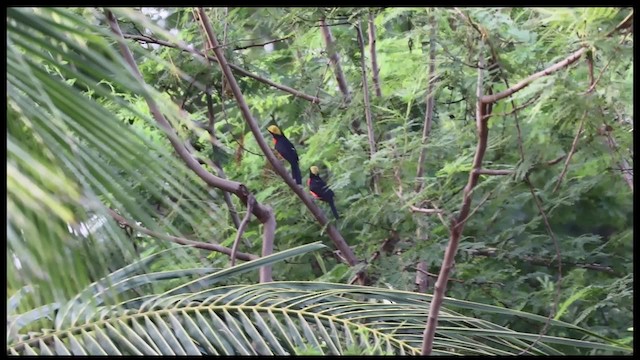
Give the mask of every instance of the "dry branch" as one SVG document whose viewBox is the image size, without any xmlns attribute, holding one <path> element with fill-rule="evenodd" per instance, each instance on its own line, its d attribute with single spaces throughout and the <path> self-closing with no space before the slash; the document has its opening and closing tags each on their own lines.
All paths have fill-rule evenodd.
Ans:
<svg viewBox="0 0 640 360">
<path fill-rule="evenodd" d="M 478 174 L 485 175 L 509 175 L 513 174 L 513 170 L 502 170 L 498 169 L 494 170 L 490 169 L 478 169 L 473 171 Z"/>
<path fill-rule="evenodd" d="M 370 12 L 368 22 L 368 33 L 371 59 L 372 77 L 374 85 L 375 91 L 377 97 L 382 97 L 380 82 L 379 77 L 379 70 L 377 61 L 376 44 L 376 32 L 374 21 L 374 17 L 372 12 Z"/>
<path fill-rule="evenodd" d="M 126 219 L 111 209 L 107 209 L 109 213 L 118 223 L 126 225 L 139 232 L 155 238 L 167 240 L 178 244 L 192 246 L 200 249 L 219 252 L 230 256 L 233 250 L 218 244 L 200 242 L 179 237 L 168 235 L 158 233 L 138 225 L 133 221 Z M 259 259 L 259 257 L 254 255 L 241 252 L 237 252 L 236 257 L 241 260 L 248 261 Z"/>
<path fill-rule="evenodd" d="M 363 23 L 359 19 L 356 29 L 358 42 L 361 53 L 361 66 L 364 101 L 365 115 L 366 120 L 370 154 L 370 160 L 374 158 L 376 151 L 376 145 L 373 127 L 373 122 L 371 110 L 367 77 L 365 61 L 364 45 L 364 41 L 361 27 Z M 375 194 L 379 194 L 379 177 L 374 168 L 373 170 L 373 182 Z"/>
<path fill-rule="evenodd" d="M 253 44 L 245 46 L 237 47 L 234 48 L 234 50 L 242 50 L 254 47 L 261 47 L 268 44 L 271 44 L 283 41 L 293 37 L 293 35 L 291 35 L 286 37 L 269 41 L 261 43 Z"/>
<path fill-rule="evenodd" d="M 279 84 L 258 75 L 250 72 L 234 64 L 230 64 L 231 69 L 235 72 L 243 76 L 249 77 L 280 90 L 291 94 L 302 99 L 319 104 L 320 98 L 309 95 L 285 85 Z M 125 34 L 123 37 L 141 42 L 153 43 L 167 47 L 175 48 L 192 54 L 200 58 L 205 58 L 212 61 L 217 62 L 217 60 L 214 56 L 206 55 L 197 50 L 189 48 L 186 44 L 177 44 L 143 35 Z"/>
<path fill-rule="evenodd" d="M 260 128 L 252 115 L 241 91 L 231 71 L 231 65 L 227 63 L 222 52 L 218 47 L 218 43 L 216 39 L 208 19 L 202 8 L 198 8 L 198 13 L 206 33 L 209 44 L 215 53 L 224 74 L 228 79 L 232 90 L 241 112 L 253 135 L 258 145 L 271 165 L 282 179 L 303 202 L 318 221 L 321 226 L 325 227 L 328 235 L 343 255 L 350 266 L 356 265 L 358 261 L 353 252 L 336 228 L 330 223 L 325 215 L 301 187 L 296 184 L 282 164 L 275 156 L 262 135 Z M 275 232 L 275 219 L 273 225 L 268 230 L 265 225 L 265 231 Z M 263 252 L 265 244 L 263 241 Z"/>
<path fill-rule="evenodd" d="M 350 101 L 350 95 L 346 79 L 343 72 L 341 67 L 339 55 L 336 50 L 336 46 L 332 36 L 331 30 L 327 25 L 324 18 L 319 21 L 319 25 L 322 31 L 323 37 L 325 44 L 326 50 L 329 55 L 330 61 L 334 68 L 334 71 L 339 88 L 344 97 L 345 101 L 348 102 Z"/>
</svg>

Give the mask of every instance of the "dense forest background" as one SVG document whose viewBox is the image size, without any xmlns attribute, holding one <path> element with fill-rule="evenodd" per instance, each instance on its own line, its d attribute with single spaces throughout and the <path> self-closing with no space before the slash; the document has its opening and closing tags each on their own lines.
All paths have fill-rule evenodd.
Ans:
<svg viewBox="0 0 640 360">
<path fill-rule="evenodd" d="M 7 354 L 181 354 L 322 354 L 629 354 L 633 345 L 633 8 L 8 8 L 7 23 Z M 290 166 L 274 149 L 268 126 L 277 125 L 296 148 L 304 183 L 298 187 L 290 176 Z M 306 183 L 312 165 L 332 190 L 340 218 L 335 220 L 327 203 L 311 199 Z"/>
</svg>

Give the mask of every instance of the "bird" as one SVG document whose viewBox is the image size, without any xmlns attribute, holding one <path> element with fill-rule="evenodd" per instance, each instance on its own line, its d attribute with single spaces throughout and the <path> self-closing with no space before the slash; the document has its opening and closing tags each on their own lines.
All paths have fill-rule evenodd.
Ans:
<svg viewBox="0 0 640 360">
<path fill-rule="evenodd" d="M 320 177 L 319 174 L 319 170 L 317 166 L 310 166 L 310 172 L 308 182 L 309 190 L 312 196 L 322 201 L 328 202 L 336 219 L 339 219 L 339 215 L 334 203 L 334 193 Z"/>
<path fill-rule="evenodd" d="M 291 173 L 293 178 L 298 185 L 302 185 L 302 179 L 301 172 L 299 166 L 299 160 L 298 155 L 295 148 L 291 142 L 287 139 L 280 129 L 276 125 L 272 125 L 268 127 L 268 131 L 273 137 L 273 142 L 274 142 L 276 151 L 286 160 L 290 163 L 291 167 Z"/>
</svg>

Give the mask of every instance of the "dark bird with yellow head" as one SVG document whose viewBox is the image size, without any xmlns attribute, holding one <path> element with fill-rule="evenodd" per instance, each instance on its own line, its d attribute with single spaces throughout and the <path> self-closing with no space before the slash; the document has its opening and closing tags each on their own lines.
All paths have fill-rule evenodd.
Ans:
<svg viewBox="0 0 640 360">
<path fill-rule="evenodd" d="M 338 213 L 334 203 L 334 193 L 320 177 L 319 174 L 319 169 L 315 166 L 310 166 L 310 175 L 308 180 L 308 184 L 311 195 L 320 200 L 327 202 L 330 206 L 333 213 L 336 219 L 340 219 Z"/>
<path fill-rule="evenodd" d="M 279 128 L 275 125 L 270 125 L 267 130 L 273 136 L 273 140 L 276 150 L 284 159 L 290 163 L 292 176 L 295 181 L 298 185 L 302 184 L 301 176 L 301 172 L 299 166 L 299 160 L 298 155 L 292 143 L 287 139 Z"/>
</svg>

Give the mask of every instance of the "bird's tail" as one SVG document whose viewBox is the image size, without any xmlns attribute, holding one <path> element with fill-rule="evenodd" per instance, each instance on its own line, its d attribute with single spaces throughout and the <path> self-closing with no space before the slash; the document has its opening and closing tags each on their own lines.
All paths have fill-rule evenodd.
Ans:
<svg viewBox="0 0 640 360">
<path fill-rule="evenodd" d="M 338 218 L 339 220 L 339 215 L 334 203 L 333 199 L 332 198 L 329 202 L 329 204 L 334 215 L 337 221 Z"/>
<path fill-rule="evenodd" d="M 301 185 L 302 183 L 302 178 L 300 169 L 298 164 L 294 163 L 295 164 L 291 164 L 291 168 L 293 180 L 294 179 L 298 185 Z"/>
</svg>

